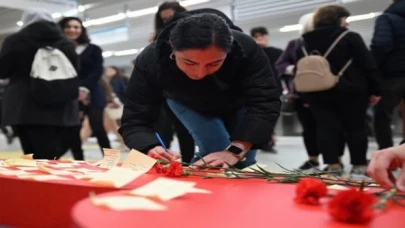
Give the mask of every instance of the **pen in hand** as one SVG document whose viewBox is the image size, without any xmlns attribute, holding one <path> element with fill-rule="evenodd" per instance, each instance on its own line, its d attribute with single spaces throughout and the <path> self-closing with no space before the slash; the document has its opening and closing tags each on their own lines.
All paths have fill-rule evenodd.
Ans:
<svg viewBox="0 0 405 228">
<path fill-rule="evenodd" d="M 155 133 L 157 140 L 158 138 L 158 140 L 160 144 L 168 154 L 169 152 L 169 151 L 162 140 L 159 134 L 157 132 Z"/>
</svg>

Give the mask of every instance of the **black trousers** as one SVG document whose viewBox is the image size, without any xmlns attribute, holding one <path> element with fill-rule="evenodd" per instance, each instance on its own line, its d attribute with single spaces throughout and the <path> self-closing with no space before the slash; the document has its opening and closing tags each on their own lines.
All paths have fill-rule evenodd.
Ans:
<svg viewBox="0 0 405 228">
<path fill-rule="evenodd" d="M 15 127 L 17 131 L 24 154 L 34 154 L 34 159 L 47 159 L 52 160 L 58 157 L 62 153 L 63 147 L 64 133 L 65 127 L 46 126 L 40 125 L 19 125 Z"/>
<path fill-rule="evenodd" d="M 312 156 L 316 157 L 320 155 L 320 151 L 318 147 L 317 135 L 317 124 L 314 116 L 309 107 L 304 107 L 305 103 L 300 99 L 295 100 L 295 107 L 298 119 L 302 126 L 303 130 L 302 134 L 304 143 L 308 156 Z M 338 140 L 338 156 L 343 156 L 345 147 L 345 137 L 343 132 L 340 132 Z"/>
<path fill-rule="evenodd" d="M 84 115 L 88 116 L 90 126 L 92 130 L 93 134 L 97 139 L 101 151 L 103 154 L 103 148 L 111 148 L 110 142 L 107 135 L 106 131 L 105 131 L 103 119 L 104 109 L 100 108 L 87 108 L 87 107 L 83 109 Z M 73 156 L 75 160 L 84 160 L 84 158 L 81 139 L 80 135 L 81 125 L 79 126 L 66 128 L 64 133 L 66 140 L 64 144 L 64 149 L 62 153 L 59 157 L 63 156 L 67 151 L 67 150 L 71 149 Z"/>
<path fill-rule="evenodd" d="M 392 117 L 394 109 L 400 104 L 400 100 L 405 98 L 405 72 L 401 75 L 390 75 L 392 78 L 386 77 L 383 83 L 383 91 L 382 98 L 379 103 L 375 106 L 374 113 L 374 122 L 375 134 L 379 149 L 383 149 L 388 148 L 393 146 L 393 139 L 391 127 Z"/>
<path fill-rule="evenodd" d="M 165 144 L 165 146 L 170 147 L 173 136 L 175 132 L 179 141 L 180 152 L 182 156 L 182 161 L 189 164 L 194 156 L 195 148 L 194 140 L 191 135 L 188 131 L 180 121 L 173 113 L 169 108 L 165 107 L 161 110 L 160 116 L 154 127 L 157 133 L 158 132 L 162 139 Z"/>
<path fill-rule="evenodd" d="M 310 108 L 315 118 L 317 127 L 317 143 L 319 150 L 323 156 L 325 164 L 335 164 L 339 163 L 338 157 L 341 153 L 341 133 L 345 133 L 345 138 L 349 148 L 352 165 L 367 165 L 366 157 L 368 146 L 368 141 L 365 122 L 364 121 L 366 117 L 366 108 L 367 110 L 369 100 L 367 95 L 357 95 L 331 94 L 325 96 L 323 93 L 319 94 L 315 94 L 307 95 L 306 98 L 309 102 Z"/>
</svg>

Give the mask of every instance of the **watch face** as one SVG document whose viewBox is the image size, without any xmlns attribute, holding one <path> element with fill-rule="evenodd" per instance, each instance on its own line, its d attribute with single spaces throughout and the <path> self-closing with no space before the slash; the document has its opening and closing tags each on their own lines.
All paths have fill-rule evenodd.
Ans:
<svg viewBox="0 0 405 228">
<path fill-rule="evenodd" d="M 238 155 L 242 152 L 244 151 L 240 148 L 232 145 L 233 146 L 231 146 L 226 150 L 234 154 Z"/>
</svg>

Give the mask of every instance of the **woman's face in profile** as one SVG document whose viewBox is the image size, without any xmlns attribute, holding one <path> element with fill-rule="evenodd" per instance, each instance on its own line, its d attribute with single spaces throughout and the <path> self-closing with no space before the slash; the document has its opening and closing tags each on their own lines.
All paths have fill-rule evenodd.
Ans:
<svg viewBox="0 0 405 228">
<path fill-rule="evenodd" d="M 71 20 L 66 23 L 64 28 L 63 31 L 64 35 L 69 39 L 75 41 L 81 36 L 82 32 L 82 26 L 80 22 L 76 20 Z"/>
<path fill-rule="evenodd" d="M 208 75 L 212 74 L 219 70 L 223 64 L 226 58 L 227 54 L 224 50 L 213 45 L 205 49 L 191 49 L 180 51 L 174 51 L 175 59 L 177 65 L 179 69 L 185 73 L 190 79 L 195 80 L 200 80 L 204 78 Z"/>
<path fill-rule="evenodd" d="M 114 77 L 117 73 L 118 72 L 114 69 L 110 67 L 109 66 L 106 70 L 106 75 L 109 79 L 110 78 Z"/>
</svg>

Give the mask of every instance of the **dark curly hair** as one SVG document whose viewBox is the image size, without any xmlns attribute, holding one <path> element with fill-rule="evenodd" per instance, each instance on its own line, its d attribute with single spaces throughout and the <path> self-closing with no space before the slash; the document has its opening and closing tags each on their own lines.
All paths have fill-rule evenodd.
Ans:
<svg viewBox="0 0 405 228">
<path fill-rule="evenodd" d="M 316 12 L 314 16 L 314 25 L 315 29 L 320 27 L 333 26 L 339 26 L 341 23 L 341 19 L 345 17 L 349 17 L 350 16 L 350 12 L 344 7 L 337 5 L 329 5 L 331 6 L 327 6 L 319 8 Z"/>
<path fill-rule="evenodd" d="M 69 21 L 74 20 L 80 23 L 82 29 L 82 33 L 81 34 L 76 41 L 79 44 L 87 44 L 91 41 L 88 35 L 87 29 L 83 26 L 83 24 L 82 20 L 76 17 L 65 17 L 58 22 L 60 23 L 58 23 L 62 30 L 63 31 Z"/>
<path fill-rule="evenodd" d="M 255 27 L 251 29 L 250 33 L 253 38 L 256 34 L 263 35 L 261 36 L 267 35 L 269 34 L 266 28 L 264 27 Z"/>
</svg>

